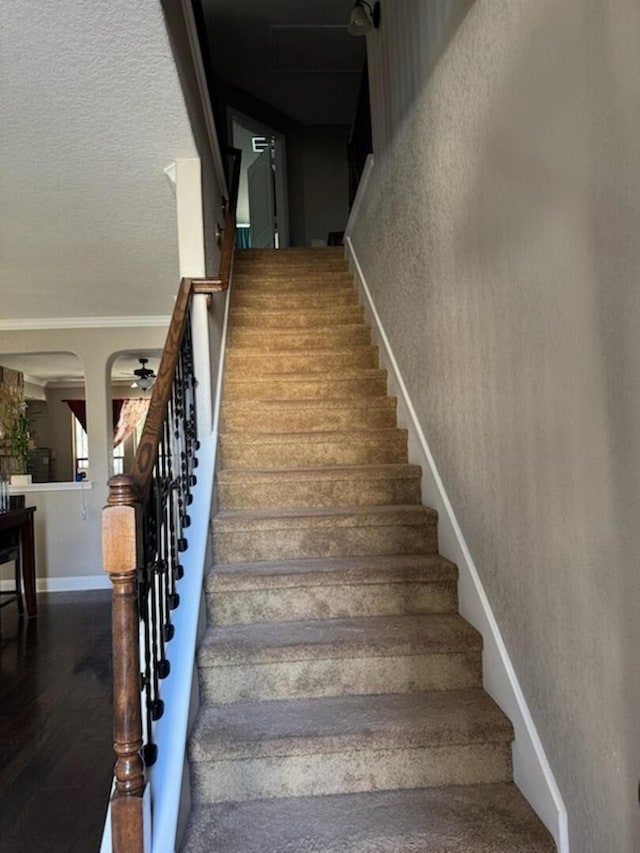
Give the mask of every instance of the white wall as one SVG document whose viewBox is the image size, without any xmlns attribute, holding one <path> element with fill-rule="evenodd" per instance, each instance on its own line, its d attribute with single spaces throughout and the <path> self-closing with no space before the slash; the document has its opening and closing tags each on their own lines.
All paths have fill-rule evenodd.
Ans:
<svg viewBox="0 0 640 853">
<path fill-rule="evenodd" d="M 640 524 L 640 386 L 636 378 L 640 359 L 640 172 L 638 168 L 640 51 L 640 8 L 634 0 L 476 0 L 431 74 L 409 74 L 404 61 L 417 61 L 428 10 L 416 20 L 414 2 L 385 6 L 382 30 L 368 37 L 373 86 L 376 165 L 352 235 L 354 247 L 498 622 L 568 810 L 571 848 L 578 853 L 632 853 L 640 848 L 640 813 L 638 809 L 640 675 L 636 662 L 640 639 Z"/>
</svg>

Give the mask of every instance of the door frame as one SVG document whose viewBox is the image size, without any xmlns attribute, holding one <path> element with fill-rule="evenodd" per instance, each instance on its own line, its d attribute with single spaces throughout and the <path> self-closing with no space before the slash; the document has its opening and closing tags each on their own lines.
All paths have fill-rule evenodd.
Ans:
<svg viewBox="0 0 640 853">
<path fill-rule="evenodd" d="M 272 136 L 276 139 L 275 156 L 275 190 L 279 246 L 284 249 L 290 245 L 289 213 L 287 172 L 286 139 L 284 134 L 232 107 L 227 107 L 227 124 L 230 144 L 233 144 L 233 125 L 234 121 L 251 132 L 263 136 Z"/>
</svg>

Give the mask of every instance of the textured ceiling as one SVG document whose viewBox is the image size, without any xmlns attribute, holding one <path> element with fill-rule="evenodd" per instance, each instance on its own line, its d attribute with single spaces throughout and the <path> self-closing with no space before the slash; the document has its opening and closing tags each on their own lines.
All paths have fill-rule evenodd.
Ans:
<svg viewBox="0 0 640 853">
<path fill-rule="evenodd" d="M 202 0 L 210 47 L 211 64 L 215 73 L 304 124 L 351 124 L 354 117 L 361 74 L 365 64 L 365 39 L 345 36 L 353 0 L 314 0 L 308 3 L 297 0 Z"/>
<path fill-rule="evenodd" d="M 111 0 L 107 3 L 78 0 L 2 0 L 0 14 L 0 322 L 24 318 L 169 315 L 178 280 L 175 200 L 162 169 L 174 158 L 197 156 L 158 0 Z"/>
</svg>

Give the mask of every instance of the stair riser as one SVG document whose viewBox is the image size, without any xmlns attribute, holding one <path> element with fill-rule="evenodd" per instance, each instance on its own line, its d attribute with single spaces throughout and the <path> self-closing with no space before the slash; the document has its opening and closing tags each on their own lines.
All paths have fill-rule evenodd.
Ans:
<svg viewBox="0 0 640 853">
<path fill-rule="evenodd" d="M 224 704 L 241 701 L 299 698 L 315 698 L 327 696 L 364 695 L 473 688 L 482 686 L 481 653 L 422 654 L 375 657 L 359 656 L 327 658 L 324 652 L 318 652 L 318 659 L 261 663 L 249 663 L 221 666 L 199 666 L 202 700 L 207 703 Z"/>
<path fill-rule="evenodd" d="M 257 287 L 253 289 L 234 291 L 233 300 L 233 308 L 249 308 L 257 311 L 261 310 L 272 311 L 282 310 L 286 311 L 300 309 L 321 309 L 326 310 L 339 306 L 358 307 L 357 293 L 352 289 L 325 290 L 319 291 L 281 293 L 283 292 L 263 293 Z"/>
<path fill-rule="evenodd" d="M 227 355 L 226 370 L 227 381 L 243 377 L 248 378 L 271 374 L 322 373 L 343 368 L 359 368 L 370 369 L 378 367 L 378 355 L 377 348 L 368 346 L 352 347 L 352 350 L 336 353 L 295 353 L 277 354 L 272 352 L 249 354 L 243 354 L 232 348 Z"/>
<path fill-rule="evenodd" d="M 314 482 L 293 480 L 282 483 L 254 482 L 219 484 L 216 489 L 220 508 L 233 510 L 323 507 L 330 507 L 415 504 L 421 501 L 421 488 L 419 479 L 381 479 L 364 479 L 350 480 L 346 479 L 330 481 L 318 480 Z"/>
<path fill-rule="evenodd" d="M 243 347 L 254 349 L 259 349 L 265 352 L 285 350 L 342 349 L 370 344 L 370 329 L 364 325 L 327 328 L 320 330 L 313 329 L 302 331 L 271 331 L 266 333 L 259 329 L 237 327 L 230 330 L 230 345 L 234 350 L 239 350 Z"/>
<path fill-rule="evenodd" d="M 232 309 L 230 313 L 230 324 L 232 329 L 242 328 L 269 329 L 290 329 L 323 328 L 344 325 L 355 325 L 364 321 L 364 314 L 361 306 L 344 306 L 329 310 L 317 308 L 306 310 L 301 309 L 284 312 L 269 312 L 265 310 L 250 308 L 242 308 Z"/>
<path fill-rule="evenodd" d="M 226 532 L 214 531 L 213 539 L 215 560 L 220 563 L 250 562 L 263 560 L 296 559 L 397 554 L 428 554 L 437 552 L 437 535 L 435 522 L 426 522 L 420 525 L 404 525 L 343 527 L 334 529 L 320 529 L 244 530 L 236 532 Z"/>
<path fill-rule="evenodd" d="M 386 395 L 386 377 L 376 376 L 371 378 L 335 380 L 309 380 L 294 378 L 289 379 L 239 380 L 228 380 L 224 387 L 224 401 L 245 400 L 249 401 L 264 400 L 304 400 L 337 399 L 342 400 L 355 398 L 380 397 Z"/>
<path fill-rule="evenodd" d="M 319 465 L 354 465 L 403 463 L 407 461 L 407 435 L 402 431 L 395 431 L 391 436 L 371 437 L 365 440 L 350 443 L 348 434 L 343 438 L 314 443 L 280 443 L 265 441 L 244 441 L 241 437 L 224 435 L 220 442 L 220 462 L 222 468 L 235 468 L 246 470 L 254 468 L 303 467 L 311 467 Z"/>
<path fill-rule="evenodd" d="M 509 781 L 511 772 L 510 748 L 502 743 L 492 744 L 475 744 L 413 749 L 381 750 L 369 749 L 339 752 L 250 759 L 193 762 L 192 767 L 195 797 L 201 802 L 209 803 L 280 797 L 294 797 L 404 788 L 423 788 L 445 785 L 476 784 Z"/>
<path fill-rule="evenodd" d="M 309 275 L 304 277 L 292 275 L 280 275 L 276 276 L 264 274 L 256 278 L 251 275 L 234 274 L 233 283 L 233 289 L 234 299 L 241 294 L 259 293 L 264 295 L 268 294 L 276 297 L 289 294 L 340 293 L 353 293 L 353 276 L 347 273 L 343 274 L 334 272 L 324 275 Z"/>
<path fill-rule="evenodd" d="M 254 404 L 252 408 L 229 401 L 223 409 L 222 423 L 224 431 L 241 431 L 275 433 L 334 431 L 354 429 L 377 428 L 391 428 L 396 426 L 395 400 L 387 398 L 365 407 L 353 407 L 312 404 L 306 401 L 286 406 L 281 403 L 267 404 Z"/>
<path fill-rule="evenodd" d="M 264 589 L 228 592 L 216 591 L 207 596 L 208 611 L 212 623 L 217 625 L 326 619 L 408 614 L 453 613 L 457 608 L 456 584 L 452 581 L 444 582 L 343 585 L 326 585 L 311 587 Z"/>
<path fill-rule="evenodd" d="M 239 258 L 234 264 L 234 273 L 245 275 L 258 276 L 262 274 L 273 276 L 285 275 L 318 276 L 325 274 L 344 274 L 350 272 L 344 257 L 318 259 L 290 259 L 286 261 L 275 263 L 269 259 L 265 260 L 256 258 L 249 262 Z"/>
</svg>

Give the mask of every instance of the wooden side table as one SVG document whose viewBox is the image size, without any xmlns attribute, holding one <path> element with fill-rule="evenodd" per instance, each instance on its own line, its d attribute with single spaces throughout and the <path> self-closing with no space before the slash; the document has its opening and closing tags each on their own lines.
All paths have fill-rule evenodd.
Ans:
<svg viewBox="0 0 640 853">
<path fill-rule="evenodd" d="M 15 535 L 19 536 L 20 548 L 20 560 L 28 617 L 35 617 L 37 613 L 37 607 L 35 581 L 34 513 L 37 507 L 24 507 L 0 512 L 0 546 L 4 540 L 8 541 Z"/>
</svg>

